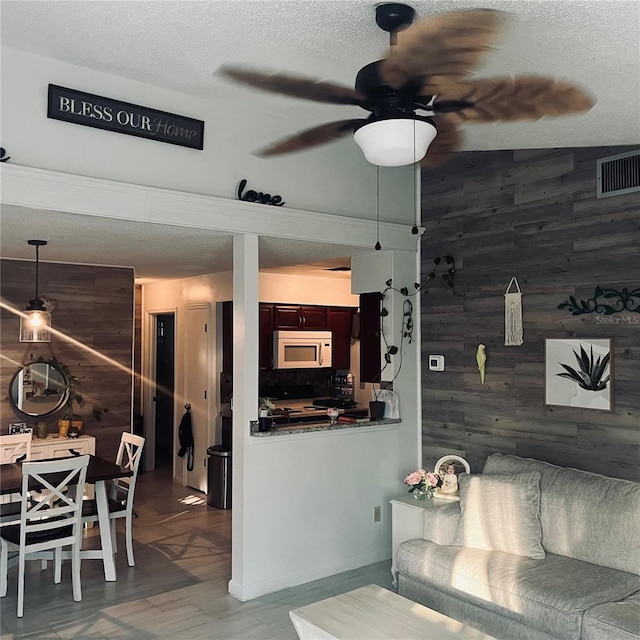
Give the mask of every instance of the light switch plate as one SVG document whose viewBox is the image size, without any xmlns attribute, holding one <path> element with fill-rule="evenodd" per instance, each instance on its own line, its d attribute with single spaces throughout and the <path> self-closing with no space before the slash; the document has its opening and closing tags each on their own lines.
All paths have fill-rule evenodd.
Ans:
<svg viewBox="0 0 640 640">
<path fill-rule="evenodd" d="M 444 360 L 444 355 L 428 355 L 428 366 L 430 371 L 445 371 Z"/>
</svg>

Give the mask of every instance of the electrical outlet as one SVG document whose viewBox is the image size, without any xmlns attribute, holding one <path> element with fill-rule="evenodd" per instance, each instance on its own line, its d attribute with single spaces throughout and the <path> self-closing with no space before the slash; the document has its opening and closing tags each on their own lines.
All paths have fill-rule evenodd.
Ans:
<svg viewBox="0 0 640 640">
<path fill-rule="evenodd" d="M 374 523 L 382 521 L 381 520 L 381 507 L 379 506 L 375 506 L 373 510 L 373 519 Z"/>
</svg>

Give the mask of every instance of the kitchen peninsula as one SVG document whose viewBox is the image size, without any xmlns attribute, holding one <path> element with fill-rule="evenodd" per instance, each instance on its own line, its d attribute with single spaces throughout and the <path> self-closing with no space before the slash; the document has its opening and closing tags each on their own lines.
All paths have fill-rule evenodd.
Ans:
<svg viewBox="0 0 640 640">
<path fill-rule="evenodd" d="M 250 435 L 262 439 L 274 436 L 293 435 L 360 428 L 383 428 L 401 421 L 390 419 L 370 419 L 368 405 L 356 403 L 353 392 L 353 377 L 346 372 L 338 372 L 326 369 L 293 369 L 289 371 L 275 371 L 270 374 L 261 373 L 260 396 L 260 403 L 265 402 L 269 408 L 269 416 L 260 418 L 258 422 L 250 424 Z M 329 409 L 338 409 L 337 421 L 332 424 L 327 413 Z"/>
<path fill-rule="evenodd" d="M 316 432 L 323 432 L 327 431 L 360 428 L 367 428 L 373 426 L 385 426 L 401 423 L 400 419 L 386 419 L 373 420 L 367 419 L 363 422 L 339 422 L 333 426 L 328 420 L 313 422 L 305 422 L 277 425 L 267 431 L 258 431 L 258 423 L 251 424 L 251 436 L 259 438 Z"/>
</svg>

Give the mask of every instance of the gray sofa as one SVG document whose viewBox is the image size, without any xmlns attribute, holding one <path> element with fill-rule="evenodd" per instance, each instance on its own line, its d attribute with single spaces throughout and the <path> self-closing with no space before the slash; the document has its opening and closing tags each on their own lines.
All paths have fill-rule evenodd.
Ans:
<svg viewBox="0 0 640 640">
<path fill-rule="evenodd" d="M 399 594 L 477 628 L 501 640 L 636 640 L 640 639 L 640 484 L 510 455 L 495 454 L 489 457 L 481 475 L 460 476 L 460 502 L 432 501 L 425 511 L 424 538 L 405 541 L 399 546 L 396 561 Z"/>
</svg>

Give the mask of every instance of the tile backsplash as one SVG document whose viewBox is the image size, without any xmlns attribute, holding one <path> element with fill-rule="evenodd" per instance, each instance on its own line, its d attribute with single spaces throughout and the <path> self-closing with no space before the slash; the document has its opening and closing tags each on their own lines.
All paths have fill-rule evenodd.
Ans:
<svg viewBox="0 0 640 640">
<path fill-rule="evenodd" d="M 290 369 L 288 370 L 277 370 L 269 372 L 261 372 L 259 375 L 259 385 L 261 388 L 265 386 L 298 386 L 309 385 L 310 389 L 310 398 L 314 395 L 318 397 L 327 396 L 332 396 L 334 369 Z"/>
</svg>

